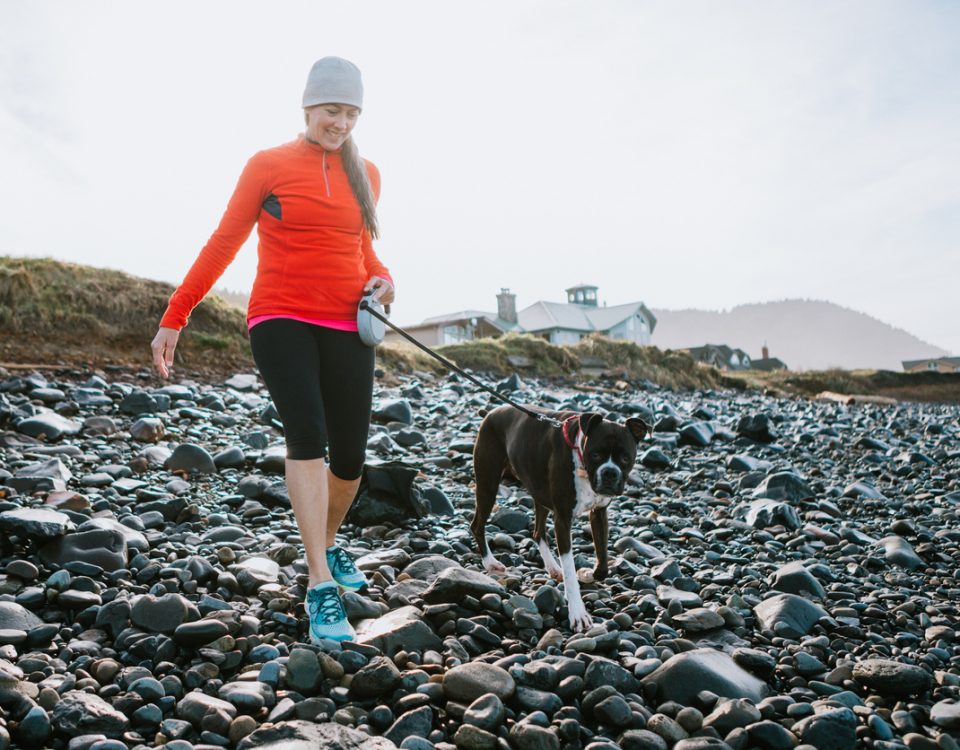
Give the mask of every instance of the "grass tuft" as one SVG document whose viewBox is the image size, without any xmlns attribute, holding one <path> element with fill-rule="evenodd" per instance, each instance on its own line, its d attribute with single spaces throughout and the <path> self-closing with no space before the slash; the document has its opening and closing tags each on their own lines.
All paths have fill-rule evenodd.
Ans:
<svg viewBox="0 0 960 750">
<path fill-rule="evenodd" d="M 134 277 L 118 271 L 101 269 L 44 258 L 0 257 L 0 360 L 12 362 L 105 364 L 115 363 L 151 365 L 150 344 L 174 287 L 169 284 Z M 246 368 L 251 366 L 244 314 L 217 297 L 211 296 L 198 305 L 180 339 L 176 353 L 178 366 L 195 368 L 199 367 Z M 210 350 L 217 351 L 217 362 L 210 362 Z"/>
</svg>

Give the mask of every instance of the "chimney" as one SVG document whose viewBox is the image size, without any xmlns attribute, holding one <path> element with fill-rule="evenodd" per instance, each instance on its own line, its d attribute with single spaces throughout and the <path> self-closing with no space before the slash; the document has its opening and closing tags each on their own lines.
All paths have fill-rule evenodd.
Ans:
<svg viewBox="0 0 960 750">
<path fill-rule="evenodd" d="M 516 307 L 516 295 L 510 292 L 508 288 L 501 288 L 500 292 L 497 296 L 497 303 L 498 317 L 503 320 L 515 324 L 518 322 Z"/>
<path fill-rule="evenodd" d="M 762 348 L 762 358 L 765 359 L 769 359 L 769 350 L 767 346 L 766 342 L 765 342 Z"/>
</svg>

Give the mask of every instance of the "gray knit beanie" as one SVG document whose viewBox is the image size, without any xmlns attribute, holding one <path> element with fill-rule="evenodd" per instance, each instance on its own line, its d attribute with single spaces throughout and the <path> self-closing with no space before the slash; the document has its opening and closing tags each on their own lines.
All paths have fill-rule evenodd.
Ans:
<svg viewBox="0 0 960 750">
<path fill-rule="evenodd" d="M 354 64 L 340 57 L 328 56 L 316 61 L 312 67 L 308 76 L 303 96 L 303 108 L 326 103 L 335 103 L 351 105 L 362 109 L 363 88 L 360 71 Z"/>
</svg>

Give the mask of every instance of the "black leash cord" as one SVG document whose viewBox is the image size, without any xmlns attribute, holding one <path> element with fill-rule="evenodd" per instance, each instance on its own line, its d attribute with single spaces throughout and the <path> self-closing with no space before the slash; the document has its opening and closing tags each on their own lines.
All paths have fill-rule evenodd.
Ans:
<svg viewBox="0 0 960 750">
<path fill-rule="evenodd" d="M 391 322 L 382 314 L 369 305 L 364 299 L 360 304 L 360 308 L 366 310 L 372 315 L 383 322 L 416 346 L 441 362 L 450 369 L 457 372 L 488 393 L 519 410 L 525 414 L 542 422 L 547 422 L 558 428 L 563 426 L 560 421 L 547 416 L 530 410 L 491 388 L 474 377 L 443 356 L 420 342 L 405 331 Z"/>
</svg>

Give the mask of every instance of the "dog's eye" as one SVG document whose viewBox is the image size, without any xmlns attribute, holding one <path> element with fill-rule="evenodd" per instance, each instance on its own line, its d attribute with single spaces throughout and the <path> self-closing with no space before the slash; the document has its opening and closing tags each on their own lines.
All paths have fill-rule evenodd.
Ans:
<svg viewBox="0 0 960 750">
<path fill-rule="evenodd" d="M 602 458 L 602 454 L 600 452 L 596 451 L 592 451 L 590 455 L 593 460 L 598 461 Z"/>
</svg>

